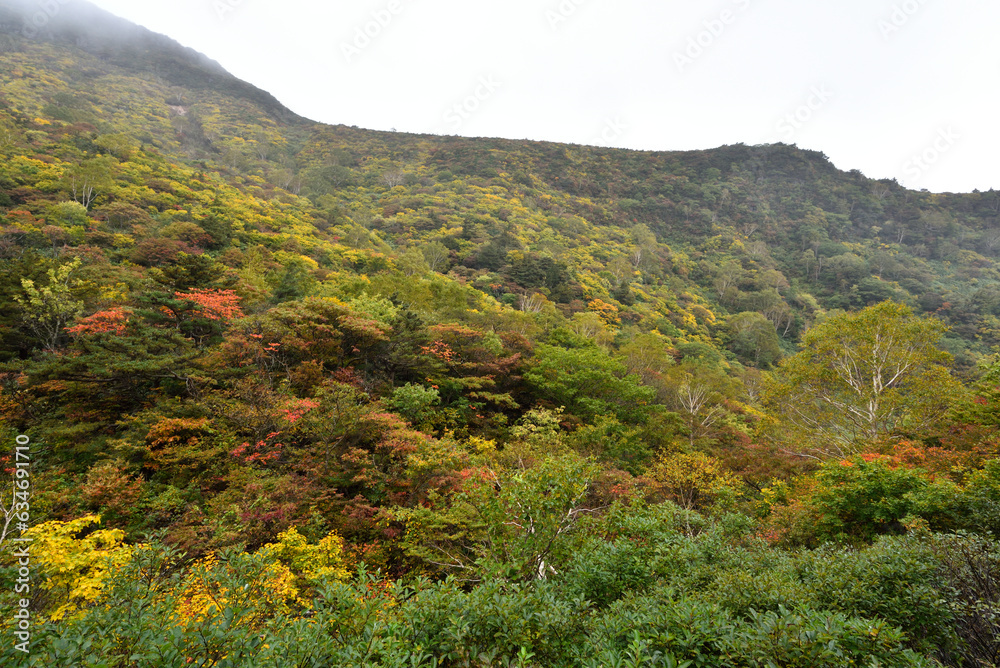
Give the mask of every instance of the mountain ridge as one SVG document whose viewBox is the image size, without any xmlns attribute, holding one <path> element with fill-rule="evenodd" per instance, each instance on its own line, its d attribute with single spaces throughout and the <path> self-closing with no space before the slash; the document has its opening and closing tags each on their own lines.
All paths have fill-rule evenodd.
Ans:
<svg viewBox="0 0 1000 668">
<path fill-rule="evenodd" d="M 0 35 L 26 34 L 31 27 L 31 16 L 43 13 L 47 19 L 40 28 L 31 30 L 33 37 L 70 44 L 87 52 L 110 60 L 119 66 L 164 76 L 173 83 L 202 88 L 212 88 L 219 80 L 228 82 L 237 94 L 258 103 L 276 119 L 281 122 L 337 126 L 308 119 L 291 111 L 271 94 L 248 82 L 238 79 L 216 61 L 168 36 L 129 22 L 84 0 L 61 0 L 42 5 L 25 0 L 5 0 L 0 5 Z M 707 149 L 671 150 L 608 148 L 594 145 L 494 137 L 470 137 L 375 130 L 360 128 L 368 132 L 409 137 L 417 140 L 450 139 L 455 138 L 488 141 L 537 143 L 614 152 L 618 151 L 670 156 L 693 155 L 714 150 L 723 150 L 731 146 L 750 146 L 755 160 L 770 153 L 777 148 L 790 146 L 811 159 L 817 158 L 838 170 L 824 153 L 783 143 L 752 145 L 740 143 Z M 53 11 L 53 6 L 61 6 L 60 11 Z M 895 179 L 871 179 L 891 182 Z M 844 173 L 858 170 L 839 170 Z"/>
<path fill-rule="evenodd" d="M 218 62 L 193 49 L 182 45 L 174 39 L 123 19 L 84 0 L 63 0 L 40 4 L 22 0 L 5 0 L 0 5 L 0 35 L 19 35 L 70 45 L 107 60 L 120 67 L 159 74 L 175 84 L 203 88 L 222 87 L 241 97 L 253 100 L 274 117 L 288 123 L 309 122 L 287 108 L 269 93 L 232 75 Z"/>
</svg>

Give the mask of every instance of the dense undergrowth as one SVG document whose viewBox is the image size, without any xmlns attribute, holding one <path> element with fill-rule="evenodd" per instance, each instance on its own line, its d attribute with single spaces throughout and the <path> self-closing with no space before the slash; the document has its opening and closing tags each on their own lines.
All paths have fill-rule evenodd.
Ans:
<svg viewBox="0 0 1000 668">
<path fill-rule="evenodd" d="M 843 666 L 993 665 L 998 658 L 995 637 L 997 592 L 984 589 L 982 574 L 996 571 L 1000 558 L 995 543 L 968 535 L 885 537 L 862 549 L 830 546 L 813 552 L 775 549 L 746 532 L 745 519 L 724 517 L 713 523 L 660 506 L 617 507 L 583 532 L 565 569 L 541 581 L 519 582 L 478 572 L 482 578 L 474 586 L 453 577 L 438 581 L 420 578 L 391 582 L 362 568 L 350 577 L 329 575 L 289 584 L 274 574 L 276 562 L 266 549 L 253 555 L 229 551 L 210 563 L 181 571 L 177 553 L 160 545 L 138 547 L 124 567 L 106 577 L 100 602 L 63 622 L 42 626 L 32 656 L 44 666 L 200 665 L 205 666 Z M 189 609 L 193 589 L 206 588 L 220 607 L 195 616 Z"/>
</svg>

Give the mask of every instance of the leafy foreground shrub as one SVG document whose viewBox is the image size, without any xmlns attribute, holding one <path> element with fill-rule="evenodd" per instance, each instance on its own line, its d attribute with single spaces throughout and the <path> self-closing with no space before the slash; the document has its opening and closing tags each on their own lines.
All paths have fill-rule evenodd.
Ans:
<svg viewBox="0 0 1000 668">
<path fill-rule="evenodd" d="M 559 581 L 545 581 L 527 584 L 490 580 L 466 590 L 453 579 L 437 583 L 421 580 L 407 585 L 385 582 L 361 570 L 350 583 L 329 579 L 317 585 L 315 596 L 306 602 L 292 596 L 287 584 L 273 585 L 273 563 L 258 555 L 230 554 L 200 565 L 197 573 L 225 593 L 221 611 L 209 605 L 204 614 L 189 615 L 190 574 L 175 572 L 174 555 L 163 549 L 142 549 L 126 564 L 109 575 L 98 602 L 59 622 L 37 627 L 29 662 L 4 647 L 0 665 L 88 668 L 145 668 L 183 666 L 230 668 L 349 667 L 467 667 L 520 666 L 588 668 L 602 666 L 929 666 L 934 664 L 905 647 L 905 633 L 884 621 L 804 607 L 735 615 L 718 604 L 668 590 L 630 591 L 602 609 L 568 592 Z M 622 563 L 633 569 L 631 557 Z"/>
<path fill-rule="evenodd" d="M 973 666 L 987 668 L 1000 665 L 1000 551 L 996 543 L 978 536 L 961 534 L 957 535 L 930 537 L 930 548 L 938 558 L 941 565 L 941 574 L 949 589 L 948 604 L 953 617 L 953 628 L 961 641 L 956 651 L 942 656 L 949 665 Z"/>
<path fill-rule="evenodd" d="M 620 538 L 611 542 L 595 539 L 584 545 L 583 554 L 573 560 L 562 580 L 567 594 L 577 596 L 600 608 L 605 607 L 618 600 L 628 593 L 643 593 L 653 586 L 655 579 L 653 556 L 651 549 L 626 538 Z"/>
<path fill-rule="evenodd" d="M 866 548 L 828 545 L 816 550 L 791 551 L 772 547 L 731 518 L 711 520 L 668 504 L 617 508 L 587 524 L 565 566 L 544 580 L 524 581 L 486 575 L 498 571 L 489 564 L 469 572 L 476 580 L 390 582 L 360 569 L 351 577 L 345 568 L 338 537 L 332 534 L 313 546 L 293 529 L 252 555 L 238 550 L 209 555 L 183 567 L 178 552 L 158 545 L 139 545 L 104 558 L 113 568 L 94 569 L 100 556 L 88 541 L 98 533 L 63 542 L 66 554 L 94 553 L 79 575 L 66 571 L 66 583 L 41 592 L 32 613 L 35 622 L 31 657 L 0 647 L 0 664 L 91 668 L 341 666 L 543 667 L 654 666 L 945 666 L 987 668 L 996 664 L 1000 578 L 1000 551 L 991 539 L 968 535 L 934 535 L 920 529 L 905 536 L 882 537 Z M 79 582 L 88 585 L 79 605 L 66 606 Z M 0 568 L 0 584 L 13 582 L 10 567 Z"/>
<path fill-rule="evenodd" d="M 715 527 L 695 537 L 676 536 L 660 544 L 654 564 L 661 583 L 681 594 L 716 605 L 737 618 L 748 619 L 757 613 L 808 610 L 827 611 L 853 617 L 881 620 L 905 632 L 907 645 L 918 652 L 950 651 L 960 644 L 953 625 L 955 615 L 949 604 L 948 585 L 939 560 L 922 536 L 882 537 L 873 545 L 862 549 L 831 545 L 815 550 L 790 551 L 777 549 L 749 538 L 734 542 Z"/>
<path fill-rule="evenodd" d="M 882 537 L 869 548 L 857 550 L 829 546 L 819 550 L 802 553 L 797 560 L 797 569 L 800 579 L 809 591 L 815 608 L 884 620 L 906 632 L 913 647 L 926 652 L 937 649 L 949 651 L 956 646 L 957 641 L 953 626 L 954 616 L 948 604 L 948 594 L 945 580 L 941 577 L 939 561 L 919 536 Z"/>
<path fill-rule="evenodd" d="M 848 617 L 841 614 L 803 610 L 792 612 L 781 606 L 776 612 L 751 613 L 745 622 L 735 618 L 718 606 L 688 599 L 656 601 L 645 598 L 623 601 L 612 608 L 607 615 L 595 622 L 590 640 L 598 652 L 581 663 L 588 668 L 648 666 L 681 667 L 781 666 L 785 667 L 898 666 L 933 666 L 933 662 L 901 646 L 905 634 L 883 623 Z"/>
</svg>

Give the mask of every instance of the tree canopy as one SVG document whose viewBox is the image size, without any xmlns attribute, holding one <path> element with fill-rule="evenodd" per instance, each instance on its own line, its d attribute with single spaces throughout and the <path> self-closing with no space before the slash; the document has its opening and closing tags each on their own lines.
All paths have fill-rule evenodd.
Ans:
<svg viewBox="0 0 1000 668">
<path fill-rule="evenodd" d="M 802 350 L 780 366 L 772 396 L 800 440 L 794 447 L 826 457 L 842 457 L 862 450 L 886 439 L 923 431 L 942 416 L 962 386 L 950 374 L 951 356 L 937 346 L 945 329 L 939 321 L 915 316 L 910 308 L 891 302 L 882 302 L 857 312 L 836 315 L 808 331 L 803 338 Z"/>
</svg>

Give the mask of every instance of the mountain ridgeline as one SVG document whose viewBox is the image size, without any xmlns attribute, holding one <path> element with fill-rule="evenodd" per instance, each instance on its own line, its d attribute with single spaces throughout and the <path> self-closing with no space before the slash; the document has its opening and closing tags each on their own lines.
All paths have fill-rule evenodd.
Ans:
<svg viewBox="0 0 1000 668">
<path fill-rule="evenodd" d="M 202 55 L 81 1 L 0 1 L 0 443 L 31 443 L 31 528 L 40 579 L 30 604 L 36 665 L 445 666 L 778 665 L 995 666 L 1000 518 L 1000 191 L 937 195 L 837 169 L 820 153 L 782 144 L 679 152 L 646 152 L 540 142 L 403 134 L 311 122 Z M 12 605 L 17 565 L 2 549 L 0 603 Z M 17 464 L 3 445 L 0 462 L 13 478 Z M 5 644 L 0 658 L 24 658 Z"/>
</svg>

